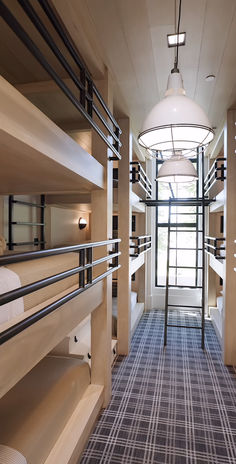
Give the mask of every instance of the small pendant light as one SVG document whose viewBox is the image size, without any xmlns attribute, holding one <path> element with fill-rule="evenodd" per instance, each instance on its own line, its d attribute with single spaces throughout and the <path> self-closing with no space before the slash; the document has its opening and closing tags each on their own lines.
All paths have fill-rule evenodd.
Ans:
<svg viewBox="0 0 236 464">
<path fill-rule="evenodd" d="M 183 156 L 181 153 L 176 153 L 165 161 L 160 168 L 156 180 L 169 183 L 184 183 L 191 182 L 197 180 L 198 176 L 196 171 L 191 161 Z"/>
</svg>

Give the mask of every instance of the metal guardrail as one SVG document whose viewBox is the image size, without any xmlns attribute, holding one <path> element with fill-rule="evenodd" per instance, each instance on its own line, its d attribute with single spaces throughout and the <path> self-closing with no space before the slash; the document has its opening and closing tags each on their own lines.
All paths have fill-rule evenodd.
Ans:
<svg viewBox="0 0 236 464">
<path fill-rule="evenodd" d="M 120 239 L 115 239 L 99 242 L 89 243 L 72 246 L 57 248 L 53 249 L 28 252 L 17 254 L 7 255 L 0 257 L 0 266 L 10 265 L 14 263 L 25 262 L 46 257 L 74 252 L 78 252 L 78 256 L 79 266 L 29 284 L 15 289 L 0 295 L 0 306 L 4 305 L 19 298 L 32 293 L 71 276 L 78 274 L 78 288 L 21 321 L 17 323 L 0 333 L 0 345 L 4 343 L 49 314 L 61 306 L 120 268 L 119 261 L 119 254 L 120 256 L 119 245 Z M 93 260 L 93 250 L 95 247 L 108 246 L 112 245 L 115 247 L 113 251 L 109 251 L 107 255 L 97 260 Z M 109 269 L 97 277 L 93 278 L 93 268 L 98 265 L 105 262 L 109 262 Z"/>
<path fill-rule="evenodd" d="M 225 259 L 225 256 L 222 256 L 219 254 L 220 250 L 225 250 L 226 248 L 219 245 L 221 241 L 222 242 L 225 242 L 225 238 L 223 237 L 217 237 L 219 238 L 213 237 L 205 236 L 205 244 L 204 242 L 205 248 L 205 252 L 209 254 L 214 256 L 217 259 Z"/>
<path fill-rule="evenodd" d="M 131 176 L 130 182 L 132 182 L 132 184 L 139 183 L 139 184 L 142 188 L 146 194 L 147 199 L 152 197 L 152 185 L 142 166 L 140 162 L 136 161 L 133 161 L 129 163 L 131 168 L 130 172 Z"/>
<path fill-rule="evenodd" d="M 86 67 L 69 35 L 51 6 L 48 0 L 38 0 L 37 5 L 39 4 L 52 26 L 58 37 L 60 42 L 62 41 L 66 51 L 64 55 L 52 36 L 49 28 L 47 28 L 47 22 L 42 21 L 40 11 L 40 16 L 34 8 L 29 0 L 18 0 L 18 3 L 22 9 L 22 18 L 26 14 L 29 19 L 66 72 L 73 83 L 76 87 L 76 92 L 73 92 L 53 67 L 52 63 L 45 58 L 43 52 L 32 39 L 32 35 L 25 30 L 9 8 L 9 2 L 7 2 L 7 6 L 0 0 L 0 12 L 3 19 L 56 83 L 62 91 L 76 108 L 83 115 L 93 128 L 112 151 L 115 156 L 110 159 L 121 159 L 120 153 L 120 136 L 122 132 L 117 122 L 108 108 L 93 81 L 89 72 Z M 78 70 L 75 71 L 66 57 L 68 51 Z M 95 120 L 94 115 L 100 120 L 104 129 L 102 130 Z M 108 140 L 112 137 L 112 141 Z M 76 95 L 79 94 L 79 99 Z"/>
<path fill-rule="evenodd" d="M 134 250 L 131 254 L 130 252 L 130 257 L 138 257 L 140 254 L 145 252 L 151 249 L 152 243 L 151 236 L 149 235 L 143 235 L 145 236 L 140 236 L 132 237 L 131 235 L 130 240 L 137 242 L 134 244 L 130 244 L 130 248 Z"/>
<path fill-rule="evenodd" d="M 223 158 L 217 158 L 213 163 L 207 175 L 204 180 L 204 194 L 207 195 L 213 186 L 218 180 L 223 182 L 226 178 L 226 168 L 225 164 L 226 158 L 221 157 Z"/>
</svg>

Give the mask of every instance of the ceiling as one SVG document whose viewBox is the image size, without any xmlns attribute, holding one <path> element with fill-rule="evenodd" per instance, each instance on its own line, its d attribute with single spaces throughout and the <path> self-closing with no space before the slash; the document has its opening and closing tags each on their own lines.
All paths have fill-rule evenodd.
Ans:
<svg viewBox="0 0 236 464">
<path fill-rule="evenodd" d="M 70 0 L 65 11 L 65 0 L 52 0 L 74 39 L 95 77 L 101 78 L 102 62 L 108 67 L 114 79 L 115 107 L 118 114 L 130 115 L 135 134 L 141 129 L 143 119 L 155 103 L 163 97 L 169 72 L 173 66 L 174 50 L 167 47 L 167 34 L 175 32 L 175 0 Z M 179 50 L 179 64 L 183 77 L 187 95 L 197 101 L 205 109 L 213 126 L 219 127 L 226 114 L 226 109 L 236 104 L 236 0 L 182 0 L 181 31 L 186 31 L 186 45 Z M 212 82 L 205 82 L 205 76 L 213 73 L 217 78 Z M 78 33 L 80 37 L 80 45 L 78 41 Z"/>
<path fill-rule="evenodd" d="M 102 79 L 105 73 L 105 66 L 110 70 L 114 83 L 114 106 L 116 117 L 129 116 L 135 136 L 140 131 L 144 118 L 149 111 L 164 95 L 168 74 L 173 66 L 174 50 L 167 47 L 167 34 L 175 32 L 175 0 L 50 0 L 57 10 L 94 78 L 98 80 Z M 186 31 L 186 45 L 179 50 L 179 66 L 183 76 L 187 96 L 195 99 L 205 109 L 213 126 L 220 127 L 225 117 L 227 108 L 236 105 L 236 0 L 182 0 L 181 31 Z M 81 118 L 72 105 L 68 103 L 63 95 L 59 95 L 57 87 L 52 87 L 47 74 L 14 35 L 6 25 L 1 24 L 0 48 L 1 56 L 1 70 L 4 77 L 19 88 L 27 97 L 59 125 L 73 129 L 77 128 L 76 124 L 81 124 Z M 55 62 L 55 58 L 42 42 L 38 33 L 34 31 L 30 22 L 25 16 L 16 0 L 8 0 L 7 4 L 22 23 L 26 24 L 31 36 L 42 48 L 48 59 L 52 60 L 60 76 L 66 78 L 64 70 Z M 212 82 L 205 82 L 205 76 L 213 73 L 217 78 Z M 45 86 L 30 87 L 30 83 L 44 81 Z M 33 1 L 32 4 L 41 15 L 38 2 Z M 51 34 L 55 33 L 44 16 Z"/>
</svg>

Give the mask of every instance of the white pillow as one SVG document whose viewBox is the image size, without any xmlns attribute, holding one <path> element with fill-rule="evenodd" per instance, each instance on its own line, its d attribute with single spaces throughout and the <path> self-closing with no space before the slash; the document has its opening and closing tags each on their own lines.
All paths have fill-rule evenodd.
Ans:
<svg viewBox="0 0 236 464">
<path fill-rule="evenodd" d="M 5 445 L 1 445 L 0 443 L 0 464 L 27 464 L 26 458 L 18 451 Z"/>
</svg>

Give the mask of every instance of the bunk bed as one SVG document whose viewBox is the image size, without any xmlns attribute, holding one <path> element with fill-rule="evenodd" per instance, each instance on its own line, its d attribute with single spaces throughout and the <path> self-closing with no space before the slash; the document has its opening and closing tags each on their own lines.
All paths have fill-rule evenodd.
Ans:
<svg viewBox="0 0 236 464">
<path fill-rule="evenodd" d="M 122 254 L 121 256 L 122 266 L 118 281 L 116 275 L 113 276 L 113 338 L 117 339 L 118 347 L 119 354 L 128 354 L 130 341 L 133 335 L 145 307 L 145 253 L 151 246 L 151 242 L 150 238 L 146 233 L 146 206 L 141 200 L 152 197 L 152 186 L 145 171 L 146 165 L 146 159 L 131 132 L 131 128 L 127 125 L 126 121 L 122 121 L 121 127 L 123 134 L 122 142 L 124 147 L 125 153 L 120 162 L 114 161 L 113 178 L 113 237 L 119 236 L 121 239 L 121 248 Z"/>
<path fill-rule="evenodd" d="M 204 189 L 205 195 L 209 197 L 212 201 L 209 208 L 209 231 L 211 235 L 216 234 L 218 236 L 206 236 L 204 245 L 205 251 L 208 256 L 209 272 L 209 290 L 211 297 L 209 301 L 215 305 L 209 304 L 209 313 L 216 333 L 220 343 L 222 343 L 223 329 L 224 300 L 223 295 L 223 281 L 225 274 L 226 242 L 224 235 L 224 213 L 225 197 L 224 182 L 226 179 L 226 159 L 223 155 L 223 149 L 221 148 L 219 153 L 216 158 L 210 161 L 211 165 L 204 182 Z"/>
<path fill-rule="evenodd" d="M 88 364 L 77 356 L 65 351 L 57 354 L 53 350 L 61 342 L 86 318 L 103 304 L 103 280 L 119 268 L 119 239 L 53 249 L 0 256 L 1 274 L 5 276 L 5 287 L 0 296 L 0 314 L 2 318 L 0 328 L 0 368 L 1 372 L 0 389 L 0 415 L 5 425 L 1 435 L 1 444 L 19 451 L 26 459 L 27 464 L 52 464 L 56 462 L 65 463 L 77 459 L 81 452 L 96 418 L 103 404 L 106 385 L 104 380 L 96 385 L 96 359 L 91 364 L 91 372 Z M 104 273 L 94 276 L 93 270 L 103 262 L 111 265 Z M 93 252 L 96 248 L 107 249 L 107 254 L 99 259 L 92 259 Z M 96 343 L 94 348 L 102 353 L 106 365 L 104 356 L 106 351 L 105 345 L 110 339 Z M 93 339 L 97 339 L 96 333 L 92 332 Z"/>
</svg>

